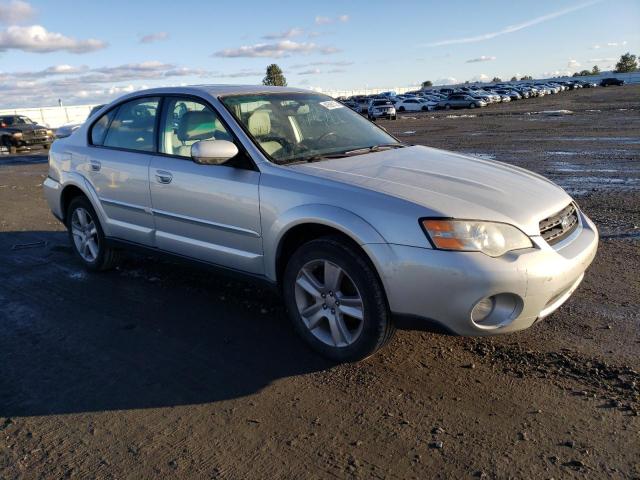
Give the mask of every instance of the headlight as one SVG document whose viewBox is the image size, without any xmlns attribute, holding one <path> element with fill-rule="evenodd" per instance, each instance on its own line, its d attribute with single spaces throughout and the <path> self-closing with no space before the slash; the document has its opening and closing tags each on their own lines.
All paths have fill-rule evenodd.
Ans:
<svg viewBox="0 0 640 480">
<path fill-rule="evenodd" d="M 53 130 L 49 129 L 47 129 L 46 132 L 46 134 L 50 136 L 53 135 Z"/>
<path fill-rule="evenodd" d="M 529 248 L 533 246 L 532 242 L 525 234 L 515 227 L 507 224 L 481 221 L 459 220 L 442 220 L 426 219 L 421 221 L 422 226 L 435 247 L 444 250 L 471 251 L 478 251 L 492 257 L 498 257 L 509 251 L 520 249 Z"/>
<path fill-rule="evenodd" d="M 22 138 L 23 135 L 22 132 L 16 132 L 12 133 L 12 135 L 14 138 Z"/>
</svg>

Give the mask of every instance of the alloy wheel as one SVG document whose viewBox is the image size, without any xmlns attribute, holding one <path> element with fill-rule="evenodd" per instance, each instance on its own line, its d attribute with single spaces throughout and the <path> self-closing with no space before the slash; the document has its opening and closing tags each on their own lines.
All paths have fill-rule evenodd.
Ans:
<svg viewBox="0 0 640 480">
<path fill-rule="evenodd" d="M 96 261 L 99 254 L 99 244 L 98 231 L 95 223 L 90 213 L 82 207 L 78 207 L 73 212 L 71 220 L 71 231 L 76 249 L 81 257 L 86 261 L 91 263 Z"/>
<path fill-rule="evenodd" d="M 320 259 L 308 262 L 300 269 L 296 278 L 295 289 L 295 299 L 298 312 L 304 324 L 311 334 L 325 344 L 334 347 L 346 347 L 356 342 L 362 332 L 364 321 L 364 307 L 362 297 L 351 277 L 339 266 L 327 260 Z"/>
</svg>

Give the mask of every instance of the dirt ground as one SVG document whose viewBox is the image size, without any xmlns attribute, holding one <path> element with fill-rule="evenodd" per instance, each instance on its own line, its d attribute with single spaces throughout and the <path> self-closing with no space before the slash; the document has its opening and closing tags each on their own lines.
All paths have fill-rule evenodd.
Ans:
<svg viewBox="0 0 640 480">
<path fill-rule="evenodd" d="M 474 339 L 405 330 L 381 353 L 360 364 L 332 365 L 313 354 L 295 337 L 276 297 L 251 285 L 154 258 L 130 255 L 119 269 L 105 274 L 86 274 L 73 256 L 62 227 L 50 214 L 41 193 L 47 167 L 43 154 L 0 155 L 0 478 L 222 478 L 226 479 L 405 478 L 640 478 L 640 85 L 583 90 L 475 110 L 408 115 L 381 124 L 405 141 L 470 153 L 522 166 L 550 177 L 568 190 L 599 227 L 602 239 L 597 257 L 577 292 L 558 312 L 526 331 L 502 337 Z"/>
</svg>

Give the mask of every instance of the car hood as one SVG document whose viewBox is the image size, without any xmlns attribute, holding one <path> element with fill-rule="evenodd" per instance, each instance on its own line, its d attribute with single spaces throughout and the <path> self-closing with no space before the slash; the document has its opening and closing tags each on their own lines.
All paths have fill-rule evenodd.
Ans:
<svg viewBox="0 0 640 480">
<path fill-rule="evenodd" d="M 353 185 L 400 198 L 426 208 L 424 216 L 432 216 L 495 221 L 513 224 L 529 235 L 539 235 L 539 221 L 557 212 L 572 201 L 565 191 L 542 176 L 514 166 L 423 146 L 412 146 L 308 164 L 296 164 L 289 167 L 304 173 Z"/>
</svg>

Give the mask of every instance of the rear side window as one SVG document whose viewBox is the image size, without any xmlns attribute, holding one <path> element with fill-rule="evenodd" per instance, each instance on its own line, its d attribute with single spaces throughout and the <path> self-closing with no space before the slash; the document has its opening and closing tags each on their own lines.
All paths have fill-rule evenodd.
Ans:
<svg viewBox="0 0 640 480">
<path fill-rule="evenodd" d="M 119 106 L 109 126 L 103 141 L 102 146 L 109 147 L 150 152 L 155 151 L 155 140 L 156 118 L 158 112 L 159 98 L 155 97 L 153 98 L 141 98 L 130 101 Z M 92 138 L 93 138 L 95 127 L 92 131 Z M 102 117 L 98 122 L 102 121 Z"/>
<path fill-rule="evenodd" d="M 104 139 L 107 133 L 107 129 L 117 110 L 117 108 L 108 112 L 101 117 L 93 126 L 91 132 L 91 144 L 96 145 L 103 145 Z"/>
</svg>

